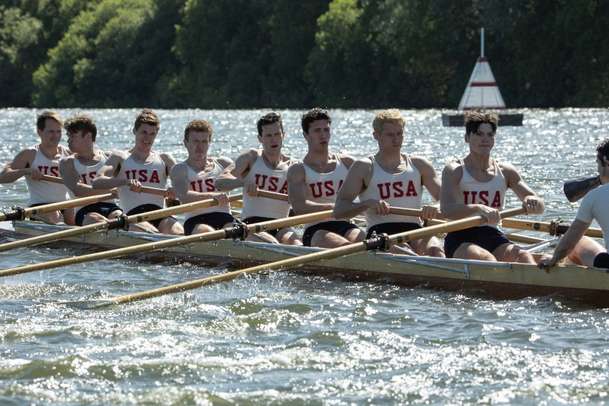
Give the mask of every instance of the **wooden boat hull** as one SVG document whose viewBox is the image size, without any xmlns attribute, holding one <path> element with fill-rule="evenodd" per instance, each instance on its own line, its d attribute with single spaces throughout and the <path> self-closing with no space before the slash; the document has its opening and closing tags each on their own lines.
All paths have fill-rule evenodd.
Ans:
<svg viewBox="0 0 609 406">
<path fill-rule="evenodd" d="M 553 294 L 560 294 L 565 297 L 585 301 L 593 305 L 609 306 L 609 271 L 572 265 L 556 267 L 550 271 L 543 271 L 533 265 L 424 257 L 414 257 L 378 252 L 365 252 L 306 266 L 300 270 L 328 276 L 336 276 L 351 280 L 365 280 L 384 281 L 409 286 L 422 286 L 452 290 L 473 291 L 502 299 Z M 144 255 L 145 258 L 160 258 L 165 260 L 194 259 L 208 263 L 229 263 L 236 266 L 274 261 L 315 251 L 318 248 L 288 246 L 244 241 L 221 240 L 213 242 L 196 243 L 174 247 L 157 253 Z M 115 248 L 172 238 L 171 236 L 113 230 L 115 231 L 94 233 L 69 239 L 71 243 L 102 248 Z M 27 236 L 33 236 L 61 230 L 66 227 L 30 222 L 15 222 L 14 227 L 16 233 Z"/>
</svg>

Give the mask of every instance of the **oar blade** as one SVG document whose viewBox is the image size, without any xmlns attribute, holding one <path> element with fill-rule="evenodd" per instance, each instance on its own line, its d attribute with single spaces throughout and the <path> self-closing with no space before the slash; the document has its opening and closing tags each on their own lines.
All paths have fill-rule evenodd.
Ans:
<svg viewBox="0 0 609 406">
<path fill-rule="evenodd" d="M 79 310 L 96 310 L 104 308 L 109 307 L 116 304 L 116 302 L 112 300 L 106 299 L 95 299 L 91 300 L 73 301 L 61 302 L 57 303 L 63 305 Z"/>
<path fill-rule="evenodd" d="M 601 184 L 599 176 L 592 177 L 582 178 L 565 182 L 563 188 L 564 193 L 567 198 L 570 202 L 576 202 L 584 196 L 591 190 L 597 187 Z"/>
</svg>

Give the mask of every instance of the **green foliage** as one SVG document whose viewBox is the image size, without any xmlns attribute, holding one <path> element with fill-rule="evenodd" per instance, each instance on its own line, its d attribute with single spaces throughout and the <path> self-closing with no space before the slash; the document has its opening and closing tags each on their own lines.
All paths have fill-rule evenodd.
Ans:
<svg viewBox="0 0 609 406">
<path fill-rule="evenodd" d="M 173 27 L 178 15 L 176 8 L 160 8 L 156 5 L 166 6 L 169 2 L 155 2 L 151 0 L 103 0 L 91 9 L 86 9 L 74 18 L 70 27 L 59 43 L 49 51 L 49 60 L 34 73 L 35 92 L 33 101 L 37 105 L 78 106 L 98 106 L 105 107 L 139 105 L 159 105 L 156 82 L 172 64 L 173 60 L 170 51 L 170 45 L 173 41 Z"/>
<path fill-rule="evenodd" d="M 5 0 L 0 7 L 0 105 L 106 106 L 199 107 L 209 108 L 306 107 L 314 104 L 335 107 L 456 107 L 479 51 L 479 27 L 486 27 L 486 52 L 507 104 L 511 106 L 606 106 L 609 102 L 609 49 L 604 46 L 609 19 L 609 2 L 593 0 L 357 0 L 123 0 Z"/>
<path fill-rule="evenodd" d="M 6 8 L 0 5 L 0 95 L 0 106 L 20 106 L 29 104 L 29 96 L 32 91 L 30 75 L 32 70 L 30 55 L 34 52 L 42 29 L 42 23 L 37 19 L 15 7 Z"/>
</svg>

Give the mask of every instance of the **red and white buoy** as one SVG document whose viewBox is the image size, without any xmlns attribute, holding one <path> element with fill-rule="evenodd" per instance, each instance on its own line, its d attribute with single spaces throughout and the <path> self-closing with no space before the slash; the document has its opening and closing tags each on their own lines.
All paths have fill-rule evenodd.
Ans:
<svg viewBox="0 0 609 406">
<path fill-rule="evenodd" d="M 473 109 L 488 110 L 505 110 L 506 106 L 492 71 L 488 60 L 485 56 L 484 49 L 484 27 L 481 30 L 481 48 L 480 53 L 459 104 L 458 109 L 460 111 Z M 515 113 L 499 112 L 499 125 L 510 125 L 517 126 L 522 125 L 523 115 L 520 113 Z M 443 126 L 463 126 L 463 114 L 442 114 Z"/>
</svg>

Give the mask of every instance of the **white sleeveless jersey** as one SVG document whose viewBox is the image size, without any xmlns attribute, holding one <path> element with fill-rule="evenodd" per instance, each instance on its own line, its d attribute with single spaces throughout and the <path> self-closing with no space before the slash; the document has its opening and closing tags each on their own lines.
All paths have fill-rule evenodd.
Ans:
<svg viewBox="0 0 609 406">
<path fill-rule="evenodd" d="M 91 185 L 93 180 L 97 175 L 97 173 L 105 163 L 108 158 L 108 154 L 103 151 L 97 151 L 101 158 L 96 164 L 88 166 L 83 164 L 75 157 L 73 158 L 74 168 L 79 178 L 78 182 L 87 185 Z M 72 199 L 76 198 L 73 192 L 69 190 L 69 194 Z M 75 213 L 84 206 L 74 207 Z M 110 200 L 106 200 L 103 202 L 114 202 L 111 198 Z"/>
<path fill-rule="evenodd" d="M 303 164 L 305 172 L 305 182 L 307 186 L 307 191 L 308 199 L 317 203 L 335 203 L 339 188 L 341 187 L 347 175 L 348 169 L 344 164 L 341 159 L 335 157 L 337 162 L 335 168 L 332 172 L 320 173 L 316 171 L 304 163 Z M 333 218 L 328 218 L 326 221 L 337 220 Z M 319 222 L 309 224 L 309 226 L 319 223 Z"/>
<path fill-rule="evenodd" d="M 30 205 L 44 203 L 53 203 L 68 200 L 68 189 L 62 184 L 53 183 L 45 181 L 40 181 L 32 180 L 30 176 L 25 176 L 26 182 L 30 195 Z M 67 150 L 60 148 L 57 156 L 52 159 L 50 159 L 41 152 L 38 145 L 33 147 L 36 151 L 34 159 L 31 167 L 40 171 L 43 175 L 47 175 L 56 177 L 60 177 L 59 166 L 59 160 L 69 156 Z"/>
<path fill-rule="evenodd" d="M 210 170 L 197 172 L 193 169 L 184 160 L 183 164 L 186 165 L 189 190 L 202 193 L 216 192 L 215 181 L 224 170 L 224 168 L 215 158 L 209 158 L 212 162 L 213 166 Z M 230 205 L 217 205 L 185 213 L 185 219 L 187 220 L 195 216 L 215 212 L 219 212 L 230 213 Z"/>
<path fill-rule="evenodd" d="M 133 180 L 138 180 L 144 186 L 165 189 L 167 184 L 167 167 L 158 153 L 153 153 L 149 156 L 150 162 L 136 162 L 132 155 L 122 162 L 119 176 L 124 179 Z M 123 186 L 118 188 L 118 193 L 120 202 L 119 206 L 127 213 L 135 207 L 145 204 L 154 204 L 162 208 L 164 207 L 165 201 L 164 197 L 148 193 L 139 193 L 131 191 L 128 186 Z"/>
<path fill-rule="evenodd" d="M 284 169 L 277 169 L 269 168 L 265 162 L 259 150 L 258 155 L 249 172 L 243 180 L 247 183 L 255 183 L 260 190 L 288 194 L 287 177 L 288 166 L 292 164 L 292 161 L 288 161 Z M 241 215 L 242 219 L 255 216 L 273 218 L 282 218 L 288 216 L 290 205 L 287 201 L 283 201 L 261 197 L 253 197 L 244 192 L 243 201 L 243 207 Z"/>
<path fill-rule="evenodd" d="M 459 184 L 459 193 L 462 199 L 463 204 L 480 204 L 488 206 L 498 210 L 502 210 L 504 206 L 505 196 L 507 189 L 507 182 L 496 160 L 493 160 L 494 170 L 495 174 L 492 179 L 486 182 L 481 182 L 473 178 L 467 170 L 464 162 L 460 161 L 462 166 L 463 174 Z"/>
<path fill-rule="evenodd" d="M 392 206 L 396 207 L 417 209 L 421 209 L 422 193 L 422 183 L 420 171 L 413 164 L 409 156 L 404 156 L 407 166 L 402 172 L 396 173 L 390 173 L 385 171 L 378 163 L 374 157 L 370 158 L 373 164 L 372 171 L 372 175 L 367 189 L 360 194 L 359 199 L 363 201 L 368 199 L 383 200 L 387 202 Z M 404 216 L 396 215 L 378 215 L 374 209 L 368 209 L 365 213 L 368 228 L 382 223 L 399 222 L 407 222 L 421 224 L 419 217 Z"/>
</svg>

